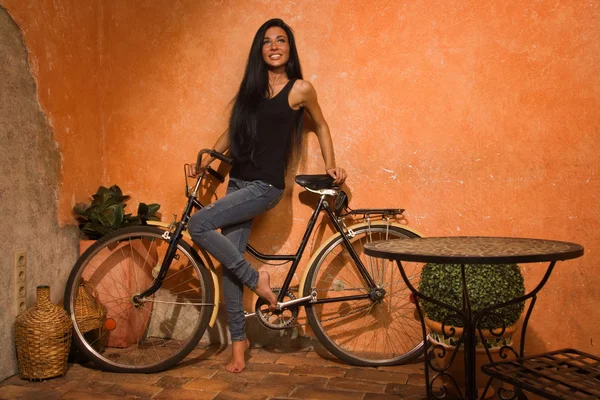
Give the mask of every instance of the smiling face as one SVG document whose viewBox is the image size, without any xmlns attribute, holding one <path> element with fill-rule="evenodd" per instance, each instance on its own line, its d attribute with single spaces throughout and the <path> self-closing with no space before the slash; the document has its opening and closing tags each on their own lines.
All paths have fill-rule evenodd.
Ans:
<svg viewBox="0 0 600 400">
<path fill-rule="evenodd" d="M 285 67 L 288 62 L 290 53 L 290 47 L 288 37 L 284 29 L 275 26 L 268 29 L 265 34 L 263 41 L 262 52 L 263 59 L 269 68 L 270 69 L 276 69 Z"/>
</svg>

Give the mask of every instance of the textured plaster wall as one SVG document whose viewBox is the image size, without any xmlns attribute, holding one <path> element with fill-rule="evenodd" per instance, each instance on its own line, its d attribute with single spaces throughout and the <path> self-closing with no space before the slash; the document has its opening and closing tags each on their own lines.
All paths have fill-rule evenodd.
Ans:
<svg viewBox="0 0 600 400">
<path fill-rule="evenodd" d="M 35 300 L 35 287 L 44 284 L 50 285 L 52 301 L 56 302 L 61 298 L 67 275 L 76 258 L 77 232 L 73 226 L 58 228 L 57 190 L 59 185 L 61 158 L 52 131 L 38 103 L 37 90 L 27 58 L 27 51 L 18 27 L 4 8 L 0 7 L 0 141 L 3 150 L 0 160 L 0 219 L 2 223 L 0 234 L 0 324 L 0 381 L 16 372 L 14 329 L 16 310 L 13 304 L 15 289 L 13 264 L 14 252 L 23 249 L 27 251 L 28 266 L 27 273 L 28 305 L 32 305 Z"/>
<path fill-rule="evenodd" d="M 348 169 L 352 206 L 405 207 L 408 223 L 426 235 L 493 235 L 535 237 L 579 242 L 587 248 L 584 258 L 559 264 L 541 295 L 532 318 L 528 347 L 533 351 L 572 346 L 600 355 L 593 333 L 599 324 L 600 279 L 594 268 L 600 260 L 598 198 L 600 194 L 598 137 L 600 125 L 600 79 L 597 73 L 600 55 L 600 7 L 597 2 L 548 0 L 503 2 L 447 1 L 443 2 L 369 1 L 354 0 L 286 2 L 246 1 L 88 1 L 40 1 L 33 7 L 16 0 L 2 0 L 16 16 L 33 59 L 38 61 L 39 97 L 53 124 L 64 161 L 59 202 L 61 222 L 69 223 L 72 203 L 85 200 L 99 183 L 118 184 L 137 201 L 160 202 L 164 221 L 181 212 L 184 186 L 182 163 L 193 159 L 198 148 L 211 146 L 226 126 L 229 104 L 239 84 L 253 33 L 264 20 L 278 15 L 294 27 L 305 76 L 315 86 L 335 142 L 338 163 Z M 308 133 L 301 159 L 288 178 L 288 188 L 281 204 L 257 221 L 252 240 L 263 251 L 292 252 L 310 214 L 310 201 L 292 182 L 294 173 L 322 173 L 323 165 L 314 135 Z M 87 87 L 80 101 L 99 105 L 76 113 L 79 102 L 68 96 L 56 102 L 45 94 L 48 87 L 53 93 L 63 87 Z M 532 264 L 524 267 L 529 287 L 539 280 L 543 268 Z M 328 229 L 322 228 L 311 245 L 317 246 Z M 46 67 L 50 61 L 70 74 Z M 83 155 L 71 149 L 94 148 Z M 52 15 L 52 24 L 40 23 Z M 48 49 L 57 48 L 51 58 Z"/>
<path fill-rule="evenodd" d="M 599 324 L 600 281 L 594 267 L 600 262 L 599 210 L 597 206 L 600 189 L 599 116 L 600 7 L 597 2 L 551 0 L 503 2 L 447 1 L 443 2 L 367 1 L 341 0 L 270 3 L 263 1 L 183 1 L 109 2 L 104 6 L 102 28 L 104 39 L 101 70 L 105 102 L 106 167 L 108 182 L 117 182 L 140 199 L 161 202 L 166 219 L 182 208 L 183 179 L 181 163 L 192 160 L 198 148 L 210 146 L 226 126 L 228 106 L 239 84 L 253 33 L 267 18 L 280 16 L 295 29 L 305 77 L 315 85 L 335 142 L 338 162 L 349 170 L 348 186 L 354 206 L 405 206 L 409 224 L 427 235 L 498 235 L 548 238 L 580 242 L 588 249 L 584 258 L 560 264 L 539 299 L 529 335 L 532 351 L 572 345 L 600 355 L 593 333 Z M 293 252 L 311 211 L 299 198 L 300 189 L 292 183 L 292 170 L 283 202 L 259 222 L 251 241 L 264 250 Z M 310 134 L 297 173 L 323 173 L 323 163 L 314 137 Z M 528 286 L 539 280 L 543 268 L 533 265 L 525 267 Z"/>
<path fill-rule="evenodd" d="M 6 8 L 21 29 L 28 52 L 31 69 L 38 86 L 38 99 L 48 121 L 53 128 L 61 159 L 60 183 L 58 191 L 59 224 L 73 224 L 71 209 L 76 202 L 86 201 L 102 182 L 104 171 L 102 154 L 103 149 L 102 112 L 98 77 L 101 39 L 97 21 L 100 17 L 99 0 L 37 0 L 33 1 L 11 0 L 0 0 L 0 4 Z"/>
</svg>

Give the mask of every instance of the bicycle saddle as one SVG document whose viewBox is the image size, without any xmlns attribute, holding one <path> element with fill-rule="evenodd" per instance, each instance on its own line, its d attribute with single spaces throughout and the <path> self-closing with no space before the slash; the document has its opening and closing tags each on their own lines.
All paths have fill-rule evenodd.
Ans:
<svg viewBox="0 0 600 400">
<path fill-rule="evenodd" d="M 301 186 L 309 189 L 316 190 L 333 188 L 334 187 L 333 183 L 334 179 L 330 176 L 326 174 L 322 174 L 320 175 L 297 175 L 295 178 L 295 182 Z"/>
</svg>

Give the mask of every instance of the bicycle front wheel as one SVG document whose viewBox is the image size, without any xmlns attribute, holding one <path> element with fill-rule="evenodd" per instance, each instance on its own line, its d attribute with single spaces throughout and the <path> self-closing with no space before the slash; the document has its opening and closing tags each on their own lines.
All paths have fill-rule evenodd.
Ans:
<svg viewBox="0 0 600 400">
<path fill-rule="evenodd" d="M 338 301 L 306 305 L 306 311 L 308 320 L 313 331 L 322 344 L 333 354 L 344 361 L 355 365 L 370 366 L 395 365 L 413 360 L 422 354 L 423 340 L 420 322 L 415 318 L 415 307 L 410 300 L 410 291 L 405 284 L 396 264 L 392 261 L 368 256 L 364 253 L 364 245 L 373 241 L 414 237 L 419 237 L 415 234 L 397 226 L 381 222 L 352 227 L 354 236 L 349 239 L 355 251 L 377 286 L 386 292 L 380 300 L 343 298 Z M 304 293 L 316 291 L 318 300 L 363 295 L 369 293 L 369 289 L 344 244 L 341 235 L 336 234 L 323 248 L 309 267 Z M 420 275 L 421 266 L 417 264 L 403 263 L 405 270 L 413 285 L 417 285 Z"/>
<path fill-rule="evenodd" d="M 197 344 L 209 323 L 214 305 L 212 278 L 191 246 L 182 240 L 177 245 L 175 257 L 161 286 L 154 294 L 137 302 L 134 297 L 150 287 L 158 273 L 170 242 L 162 237 L 164 230 L 152 227 L 137 226 L 122 229 L 104 237 L 91 246 L 78 260 L 69 277 L 65 291 L 65 308 L 72 320 L 74 329 L 73 340 L 79 350 L 103 369 L 116 372 L 130 372 L 149 373 L 161 371 L 174 365 L 186 356 Z"/>
</svg>

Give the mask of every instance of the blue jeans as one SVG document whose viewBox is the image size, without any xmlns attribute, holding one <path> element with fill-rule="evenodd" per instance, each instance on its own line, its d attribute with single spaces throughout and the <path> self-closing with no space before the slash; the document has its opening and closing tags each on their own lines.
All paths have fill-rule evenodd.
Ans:
<svg viewBox="0 0 600 400">
<path fill-rule="evenodd" d="M 242 341 L 246 339 L 245 330 L 245 321 L 243 305 L 243 285 L 248 286 L 252 291 L 256 288 L 258 281 L 258 273 L 243 256 L 254 218 L 265 211 L 275 206 L 281 198 L 283 190 L 276 188 L 269 184 L 259 180 L 250 182 L 230 177 L 226 196 L 212 203 L 195 213 L 189 220 L 188 229 L 193 241 L 202 248 L 206 250 L 223 265 L 223 271 L 222 284 L 232 341 Z M 216 230 L 220 228 L 221 234 Z"/>
</svg>

